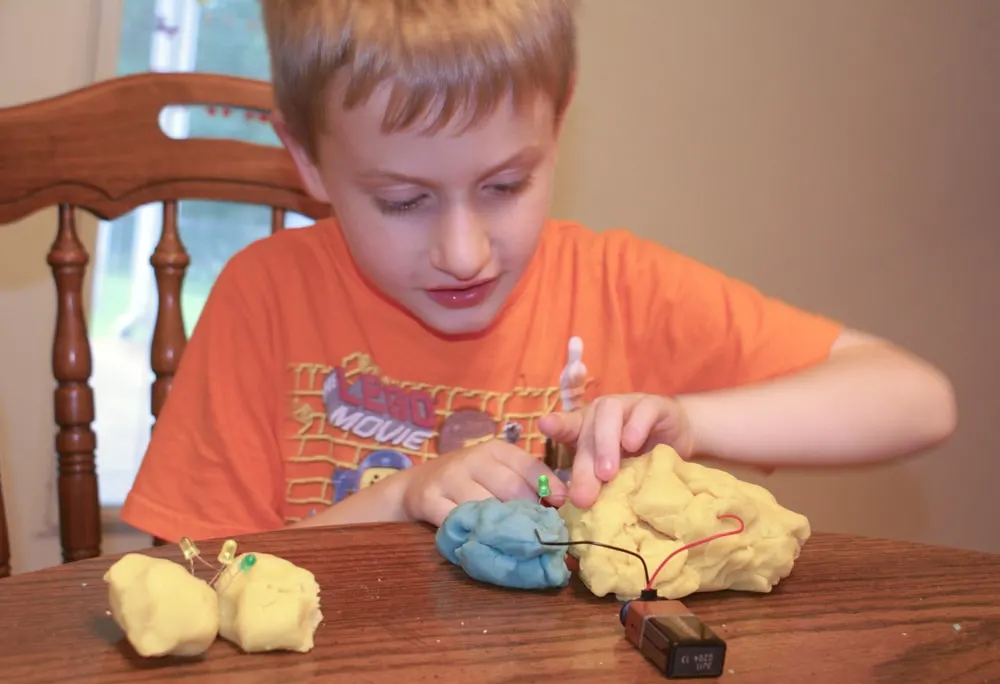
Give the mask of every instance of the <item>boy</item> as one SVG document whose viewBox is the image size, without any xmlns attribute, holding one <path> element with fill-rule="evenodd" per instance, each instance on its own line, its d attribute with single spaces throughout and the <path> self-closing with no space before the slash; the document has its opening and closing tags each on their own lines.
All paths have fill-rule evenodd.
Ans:
<svg viewBox="0 0 1000 684">
<path fill-rule="evenodd" d="M 707 456 L 769 468 L 787 465 L 845 465 L 883 460 L 921 450 L 949 436 L 957 418 L 950 386 L 938 371 L 886 343 L 786 305 L 656 244 L 616 230 L 597 234 L 571 222 L 547 220 L 558 140 L 576 72 L 572 0 L 263 0 L 263 17 L 268 36 L 277 109 L 274 124 L 312 195 L 332 204 L 337 217 L 257 242 L 235 256 L 221 273 L 194 332 L 122 516 L 127 523 L 166 540 L 231 536 L 294 525 L 322 525 L 385 520 L 422 520 L 438 525 L 456 504 L 486 497 L 534 499 L 538 475 L 549 476 L 552 502 L 590 506 L 622 456 L 668 442 L 684 457 Z M 569 486 L 540 459 L 545 437 L 578 446 Z M 583 407 L 560 412 L 560 376 L 582 378 Z"/>
</svg>

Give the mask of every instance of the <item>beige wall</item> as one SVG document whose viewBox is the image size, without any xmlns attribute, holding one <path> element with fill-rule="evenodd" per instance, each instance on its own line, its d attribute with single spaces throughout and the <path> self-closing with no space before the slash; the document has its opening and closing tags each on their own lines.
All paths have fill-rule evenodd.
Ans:
<svg viewBox="0 0 1000 684">
<path fill-rule="evenodd" d="M 898 341 L 943 366 L 956 385 L 960 409 L 959 433 L 947 446 L 899 465 L 847 474 L 780 474 L 762 480 L 782 501 L 807 513 L 816 527 L 1000 551 L 1000 431 L 988 426 L 1000 413 L 1000 318 L 998 312 L 1000 236 L 1000 159 L 1000 2 L 989 0 L 885 0 L 881 2 L 768 0 L 719 4 L 673 0 L 587 0 L 585 4 L 582 77 L 563 158 L 559 210 L 600 227 L 624 225 L 746 279 L 771 292 Z"/>
<path fill-rule="evenodd" d="M 556 212 L 600 227 L 627 226 L 753 282 L 768 291 L 898 341 L 940 364 L 956 383 L 961 411 L 958 435 L 945 447 L 900 464 L 850 473 L 740 475 L 767 484 L 782 502 L 809 515 L 817 529 L 862 533 L 1000 551 L 1000 498 L 993 493 L 1000 480 L 1000 434 L 987 426 L 1000 411 L 997 306 L 990 296 L 1000 291 L 1000 273 L 991 260 L 1000 250 L 1000 201 L 990 194 L 1000 175 L 1000 43 L 989 32 L 1000 23 L 1000 4 L 985 0 L 897 0 L 879 3 L 771 0 L 715 6 L 671 0 L 587 1 L 583 19 L 582 72 L 562 158 Z M 0 326 L 0 453 L 18 571 L 58 562 L 57 544 L 46 523 L 52 468 L 51 384 L 48 345 L 54 313 L 51 279 L 44 261 L 53 225 L 49 215 L 0 229 L 0 314 L 20 327 Z M 85 82 L 102 68 L 94 62 L 97 10 L 82 0 L 0 0 L 0 105 L 41 97 Z M 107 550 L 138 544 L 136 537 L 115 536 Z"/>
</svg>

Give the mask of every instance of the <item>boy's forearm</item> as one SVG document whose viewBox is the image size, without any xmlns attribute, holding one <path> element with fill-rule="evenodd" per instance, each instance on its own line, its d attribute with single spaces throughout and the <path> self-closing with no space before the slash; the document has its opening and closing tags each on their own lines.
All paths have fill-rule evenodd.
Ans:
<svg viewBox="0 0 1000 684">
<path fill-rule="evenodd" d="M 403 504 L 403 496 L 409 471 L 400 471 L 368 487 L 362 489 L 320 512 L 291 525 L 293 527 L 330 526 L 378 522 L 399 522 L 408 520 Z"/>
<path fill-rule="evenodd" d="M 956 408 L 951 384 L 938 370 L 886 344 L 871 341 L 835 350 L 827 361 L 809 370 L 759 385 L 679 398 L 687 413 L 694 436 L 696 454 L 767 467 L 794 465 L 847 465 L 880 461 L 915 453 L 948 438 L 956 424 Z"/>
</svg>

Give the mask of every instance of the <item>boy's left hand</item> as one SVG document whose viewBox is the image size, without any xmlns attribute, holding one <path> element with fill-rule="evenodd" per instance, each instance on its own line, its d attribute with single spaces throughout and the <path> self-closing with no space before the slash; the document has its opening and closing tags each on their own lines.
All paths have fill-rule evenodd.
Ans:
<svg viewBox="0 0 1000 684">
<path fill-rule="evenodd" d="M 569 494 L 570 501 L 578 507 L 588 508 L 595 502 L 603 482 L 607 482 L 617 474 L 622 454 L 643 454 L 658 444 L 666 444 L 675 449 L 682 458 L 688 458 L 694 449 L 694 437 L 682 404 L 674 398 L 643 394 L 622 394 L 602 396 L 580 410 L 550 414 L 540 418 L 539 429 L 549 438 L 557 442 L 575 444 L 576 449 Z"/>
</svg>

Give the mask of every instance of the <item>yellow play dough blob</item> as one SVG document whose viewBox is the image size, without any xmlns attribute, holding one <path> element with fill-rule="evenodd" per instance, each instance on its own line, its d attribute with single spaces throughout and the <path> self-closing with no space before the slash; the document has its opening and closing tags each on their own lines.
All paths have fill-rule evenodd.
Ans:
<svg viewBox="0 0 1000 684">
<path fill-rule="evenodd" d="M 217 637 L 219 626 L 218 600 L 215 591 L 204 581 L 192 575 L 188 569 L 178 563 L 137 553 L 129 553 L 114 563 L 104 575 L 104 580 L 109 586 L 109 599 L 112 616 L 138 654 L 144 657 L 172 656 L 196 656 L 205 652 Z"/>
<path fill-rule="evenodd" d="M 782 507 L 766 488 L 740 480 L 727 472 L 682 460 L 672 448 L 662 445 L 643 455 L 623 460 L 618 475 L 602 488 L 595 505 L 584 511 L 568 503 L 559 509 L 573 541 L 590 540 L 636 551 L 644 558 L 651 574 L 671 552 L 688 543 L 740 527 L 737 521 L 717 517 L 723 514 L 735 514 L 745 523 L 745 530 L 739 534 L 717 539 L 675 555 L 661 570 L 653 584 L 659 597 L 675 599 L 694 593 L 728 589 L 767 593 L 790 573 L 802 547 L 812 533 L 807 517 Z M 579 577 L 597 597 L 613 593 L 622 600 L 638 597 L 646 582 L 640 561 L 627 554 L 590 545 L 570 546 L 570 552 L 579 559 Z"/>
<path fill-rule="evenodd" d="M 319 586 L 311 572 L 277 556 L 261 553 L 239 555 L 215 583 L 219 604 L 220 627 L 219 634 L 248 653 L 281 650 L 308 652 L 314 647 L 313 636 L 323 617 L 320 607 Z M 243 562 L 247 556 L 255 556 L 255 563 L 246 566 Z"/>
</svg>

